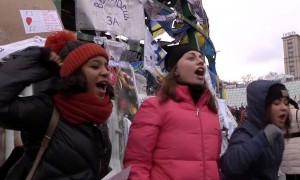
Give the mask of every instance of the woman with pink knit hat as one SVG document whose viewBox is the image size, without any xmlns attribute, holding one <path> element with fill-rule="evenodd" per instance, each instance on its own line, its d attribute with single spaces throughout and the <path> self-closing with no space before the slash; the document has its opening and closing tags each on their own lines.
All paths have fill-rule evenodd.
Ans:
<svg viewBox="0 0 300 180">
<path fill-rule="evenodd" d="M 109 57 L 105 50 L 97 44 L 85 42 L 77 40 L 71 32 L 65 31 L 52 33 L 47 39 L 45 44 L 45 48 L 37 47 L 29 47 L 22 51 L 13 54 L 11 59 L 6 62 L 0 69 L 0 127 L 21 131 L 24 148 L 24 152 L 22 157 L 10 170 L 5 179 L 25 179 L 29 172 L 33 164 L 40 146 L 49 124 L 54 106 L 59 111 L 59 120 L 48 146 L 42 157 L 32 178 L 33 180 L 50 179 L 65 179 L 90 180 L 101 179 L 110 171 L 109 164 L 111 153 L 111 144 L 108 135 L 108 130 L 106 122 L 112 111 L 112 105 L 111 98 L 113 95 L 108 80 L 109 73 L 108 68 L 108 63 Z M 37 83 L 36 87 L 38 87 L 34 95 L 27 97 L 19 97 L 18 95 L 24 88 L 33 83 Z M 50 78 L 55 83 L 50 86 L 41 85 L 38 83 Z"/>
</svg>

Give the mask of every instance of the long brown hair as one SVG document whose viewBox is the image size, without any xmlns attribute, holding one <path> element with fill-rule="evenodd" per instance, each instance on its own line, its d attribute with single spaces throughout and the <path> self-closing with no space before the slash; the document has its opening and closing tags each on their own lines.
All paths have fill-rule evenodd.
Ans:
<svg viewBox="0 0 300 180">
<path fill-rule="evenodd" d="M 166 102 L 170 99 L 176 102 L 179 102 L 183 100 L 179 98 L 178 98 L 175 93 L 176 93 L 176 85 L 178 82 L 178 76 L 175 74 L 176 68 L 173 68 L 167 75 L 164 79 L 162 85 L 161 90 L 161 94 L 160 103 L 162 104 Z M 217 108 L 216 101 L 213 95 L 211 94 L 209 99 L 208 106 L 209 109 L 216 113 L 218 113 Z M 207 85 L 205 80 L 204 87 L 205 85 L 205 89 L 207 89 Z"/>
</svg>

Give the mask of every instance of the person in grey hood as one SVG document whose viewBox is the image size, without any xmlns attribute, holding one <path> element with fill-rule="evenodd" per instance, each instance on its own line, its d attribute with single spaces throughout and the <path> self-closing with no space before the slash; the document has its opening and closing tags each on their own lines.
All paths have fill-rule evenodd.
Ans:
<svg viewBox="0 0 300 180">
<path fill-rule="evenodd" d="M 283 131 L 288 129 L 290 125 L 289 112 L 289 103 L 296 103 L 291 99 L 285 86 L 279 82 L 264 80 L 258 80 L 250 83 L 247 87 L 247 103 L 248 121 L 236 128 L 230 139 L 228 148 L 221 158 L 220 163 L 221 172 L 224 180 L 274 180 L 278 179 L 278 175 L 279 167 L 281 163 L 284 149 Z"/>
</svg>

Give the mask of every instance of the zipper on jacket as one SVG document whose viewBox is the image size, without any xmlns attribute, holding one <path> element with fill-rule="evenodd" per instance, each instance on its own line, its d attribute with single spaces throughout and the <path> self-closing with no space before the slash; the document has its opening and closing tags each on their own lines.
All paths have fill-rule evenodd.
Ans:
<svg viewBox="0 0 300 180">
<path fill-rule="evenodd" d="M 202 138 L 201 137 L 202 152 L 202 156 L 203 168 L 204 166 L 203 171 L 203 177 L 206 177 L 206 173 L 205 169 L 206 165 L 205 161 L 204 150 L 203 151 L 204 147 L 204 143 Z M 201 119 L 199 119 L 201 131 L 201 135 L 203 138 L 203 130 L 202 123 Z M 200 113 L 200 109 L 198 106 L 196 109 L 196 115 L 198 118 Z"/>
<path fill-rule="evenodd" d="M 202 155 L 203 169 L 203 177 L 206 177 L 206 169 L 205 171 L 206 167 L 205 159 L 204 150 L 204 144 L 203 139 L 202 137 L 201 139 L 202 151 Z M 201 136 L 203 137 L 203 128 L 201 119 L 199 118 L 200 125 L 201 131 Z M 196 109 L 197 117 L 199 117 L 200 111 L 200 109 L 198 108 Z"/>
</svg>

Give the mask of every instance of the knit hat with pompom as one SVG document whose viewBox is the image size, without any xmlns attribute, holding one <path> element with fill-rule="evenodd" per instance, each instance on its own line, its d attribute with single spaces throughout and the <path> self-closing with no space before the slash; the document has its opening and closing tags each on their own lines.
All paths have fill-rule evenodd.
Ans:
<svg viewBox="0 0 300 180">
<path fill-rule="evenodd" d="M 63 64 L 61 67 L 60 72 L 60 76 L 62 77 L 66 77 L 73 73 L 77 70 L 84 64 L 92 58 L 98 56 L 100 56 L 104 57 L 108 62 L 109 58 L 109 57 L 106 51 L 101 46 L 94 43 L 90 43 L 82 41 L 76 40 L 75 36 L 72 32 L 68 31 L 64 30 L 66 31 L 60 31 L 54 32 L 48 36 L 45 43 L 45 47 L 49 48 L 54 52 L 59 55 L 63 62 Z"/>
</svg>

